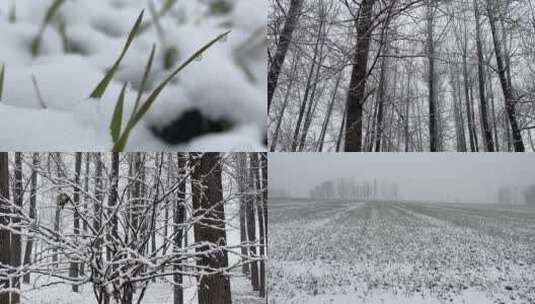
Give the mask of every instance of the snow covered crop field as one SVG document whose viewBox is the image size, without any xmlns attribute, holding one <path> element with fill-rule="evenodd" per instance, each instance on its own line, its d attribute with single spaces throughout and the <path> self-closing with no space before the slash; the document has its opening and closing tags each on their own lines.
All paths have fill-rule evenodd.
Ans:
<svg viewBox="0 0 535 304">
<path fill-rule="evenodd" d="M 267 3 L 263 0 L 36 0 L 2 0 L 0 4 L 0 130 L 0 150 L 23 151 L 260 151 L 265 149 L 266 120 L 266 19 Z"/>
<path fill-rule="evenodd" d="M 268 278 L 271 303 L 490 303 L 535 303 L 535 209 L 521 206 L 460 204 L 444 204 L 324 201 L 302 200 L 280 200 L 274 199 L 269 201 L 270 260 Z"/>
</svg>

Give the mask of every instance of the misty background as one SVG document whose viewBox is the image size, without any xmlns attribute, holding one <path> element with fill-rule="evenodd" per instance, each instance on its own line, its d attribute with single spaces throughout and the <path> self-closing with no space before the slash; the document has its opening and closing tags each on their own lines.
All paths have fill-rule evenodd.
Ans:
<svg viewBox="0 0 535 304">
<path fill-rule="evenodd" d="M 448 202 L 499 203 L 498 192 L 509 191 L 511 203 L 524 203 L 524 191 L 535 184 L 535 154 L 487 153 L 468 154 L 454 153 L 427 153 L 423 154 L 397 153 L 326 154 L 304 153 L 272 153 L 269 162 L 269 187 L 270 197 L 291 197 L 302 198 L 310 196 L 310 191 L 320 184 L 331 180 L 335 182 L 341 178 L 353 180 L 357 183 L 369 183 L 378 182 L 397 185 L 397 199 L 402 200 Z"/>
</svg>

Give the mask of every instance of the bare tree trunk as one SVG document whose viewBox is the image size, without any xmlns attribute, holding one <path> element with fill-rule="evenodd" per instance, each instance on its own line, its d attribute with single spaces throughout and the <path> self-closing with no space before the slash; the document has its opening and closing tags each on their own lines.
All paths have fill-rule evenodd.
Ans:
<svg viewBox="0 0 535 304">
<path fill-rule="evenodd" d="M 438 152 L 438 134 L 436 126 L 437 121 L 436 116 L 437 111 L 436 108 L 435 75 L 435 61 L 434 32 L 434 13 L 435 8 L 432 0 L 428 0 L 426 17 L 427 21 L 427 40 L 428 72 L 429 110 L 429 126 L 430 148 L 431 152 Z"/>
<path fill-rule="evenodd" d="M 169 206 L 169 202 L 172 201 L 172 196 L 171 199 L 166 199 L 164 207 L 164 228 L 163 235 L 164 233 L 164 238 L 168 238 L 168 234 Z M 167 172 L 166 187 L 170 186 L 172 169 L 171 171 L 171 169 L 173 165 L 173 154 L 171 153 L 167 153 Z M 167 242 L 164 242 L 164 245 L 162 251 L 162 255 L 166 257 L 168 245 L 167 247 Z"/>
<path fill-rule="evenodd" d="M 248 176 L 246 168 L 247 168 L 247 153 L 236 153 L 236 157 L 238 172 L 238 190 L 240 194 L 240 207 L 239 211 L 240 223 L 240 243 L 244 245 L 247 241 L 246 213 L 247 199 L 245 194 L 247 191 L 247 184 Z M 241 251 L 241 255 L 245 257 L 241 260 L 245 261 L 248 254 L 248 248 L 242 245 L 240 249 Z M 245 263 L 242 266 L 242 271 L 245 275 L 249 275 L 250 271 L 249 264 Z"/>
<path fill-rule="evenodd" d="M 174 247 L 176 251 L 182 248 L 184 230 L 180 226 L 185 220 L 186 207 L 185 209 L 186 198 L 185 194 L 186 190 L 186 184 L 185 179 L 187 167 L 186 166 L 186 155 L 183 153 L 177 153 L 177 159 L 178 171 L 177 178 L 180 183 L 177 192 L 177 196 L 174 208 L 173 222 L 174 224 Z M 183 293 L 183 289 L 181 285 L 183 282 L 182 274 L 174 273 L 173 280 L 176 285 L 173 287 L 173 304 L 184 304 Z M 175 265 L 174 268 L 175 272 L 182 271 L 182 265 Z"/>
<path fill-rule="evenodd" d="M 110 190 L 108 204 L 108 210 L 107 214 L 111 217 L 110 222 L 112 227 L 111 230 L 111 236 L 109 231 L 107 237 L 111 242 L 115 242 L 119 239 L 118 230 L 118 219 L 117 215 L 114 210 L 118 202 L 119 175 L 119 153 L 113 152 L 111 155 L 112 158 L 111 161 Z M 107 247 L 107 256 L 108 260 L 112 260 L 116 252 L 113 249 L 113 247 Z M 115 271 L 116 267 L 113 268 Z"/>
<path fill-rule="evenodd" d="M 499 122 L 498 122 L 496 114 L 494 97 L 492 81 L 492 77 L 490 71 L 487 71 L 487 78 L 488 78 L 487 82 L 488 86 L 489 98 L 491 105 L 493 131 L 494 135 L 495 151 L 499 152 L 500 150 L 498 131 L 497 127 Z"/>
<path fill-rule="evenodd" d="M 60 232 L 61 209 L 61 208 L 57 203 L 55 207 L 54 226 L 54 231 L 59 234 Z M 53 157 L 51 158 L 55 159 L 56 167 L 56 174 L 58 178 L 62 176 L 61 171 L 61 154 L 59 153 L 53 153 Z M 58 250 L 54 248 L 54 254 L 52 257 L 54 267 L 57 268 L 59 267 L 59 259 Z M 61 193 L 63 189 L 59 188 L 59 192 Z"/>
<path fill-rule="evenodd" d="M 80 179 L 81 171 L 82 153 L 78 151 L 75 156 L 75 183 L 73 195 L 74 221 L 74 234 L 78 237 L 80 233 L 80 215 L 78 210 L 80 201 Z M 76 279 L 79 275 L 79 268 L 80 266 L 78 262 L 72 261 L 70 267 L 70 276 Z M 77 284 L 73 284 L 72 289 L 73 292 L 78 292 L 79 288 Z"/>
<path fill-rule="evenodd" d="M 10 214 L 11 210 L 9 202 L 10 197 L 9 192 L 9 161 L 7 152 L 0 152 L 0 212 L 4 214 Z M 9 230 L 0 227 L 0 263 L 4 265 L 11 265 L 11 234 Z M 0 304 L 10 304 L 10 297 L 11 293 L 7 292 L 0 293 Z M 0 216 L 0 225 L 8 225 L 10 222 L 9 216 Z M 10 284 L 9 280 L 0 280 L 0 287 L 5 288 L 9 288 L 11 284 Z"/>
<path fill-rule="evenodd" d="M 377 96 L 377 111 L 375 141 L 375 152 L 381 152 L 381 142 L 383 134 L 383 115 L 385 99 L 386 81 L 386 69 L 388 68 L 387 63 L 387 57 L 382 57 L 381 67 L 378 93 Z M 384 53 L 388 53 L 388 49 L 386 46 L 384 49 Z"/>
<path fill-rule="evenodd" d="M 30 200 L 29 215 L 31 219 L 35 219 L 36 209 L 36 198 L 37 194 L 36 190 L 37 186 L 37 175 L 36 168 L 39 164 L 39 153 L 32 153 L 32 168 L 30 190 Z M 28 266 L 31 262 L 33 247 L 33 237 L 29 236 L 26 244 L 24 256 L 24 260 L 23 264 Z M 26 273 L 23 278 L 23 283 L 28 284 L 30 283 L 30 273 Z"/>
<path fill-rule="evenodd" d="M 466 107 L 468 128 L 469 133 L 470 147 L 470 152 L 477 152 L 478 148 L 476 142 L 476 137 L 472 111 L 470 96 L 469 92 L 471 88 L 470 87 L 470 83 L 468 73 L 467 62 L 466 45 L 466 41 L 464 42 L 463 59 L 463 71 L 465 103 Z"/>
<path fill-rule="evenodd" d="M 283 104 L 279 113 L 277 117 L 277 121 L 275 130 L 271 140 L 271 144 L 270 151 L 274 152 L 276 148 L 281 127 L 284 116 L 284 114 L 289 102 L 290 96 L 295 79 L 297 77 L 296 73 L 299 60 L 297 55 L 292 58 L 292 67 L 290 73 L 290 77 L 285 96 Z"/>
<path fill-rule="evenodd" d="M 342 137 L 343 138 L 344 138 L 344 134 L 345 126 L 346 122 L 347 112 L 348 111 L 344 110 L 342 120 L 340 124 L 340 128 L 338 134 L 336 145 L 336 152 L 340 152 L 341 150 Z"/>
<path fill-rule="evenodd" d="M 494 145 L 491 130 L 488 121 L 487 104 L 485 92 L 485 82 L 484 67 L 483 48 L 480 35 L 481 35 L 481 29 L 479 7 L 477 0 L 473 0 L 476 25 L 476 40 L 478 60 L 478 66 L 480 105 L 481 117 L 482 129 L 482 133 L 485 147 L 487 152 L 494 152 Z"/>
<path fill-rule="evenodd" d="M 23 202 L 23 192 L 22 169 L 22 153 L 16 151 L 15 156 L 15 162 L 13 198 L 15 207 L 22 208 Z M 12 258 L 11 266 L 16 267 L 20 267 L 21 261 L 21 243 L 20 228 L 15 227 L 14 229 L 16 232 L 11 234 L 11 260 Z M 12 225 L 18 225 L 20 221 L 17 215 L 22 212 L 14 207 L 12 213 L 15 215 L 12 220 Z M 14 277 L 11 283 L 11 287 L 20 291 L 20 277 Z M 15 292 L 11 296 L 11 303 L 16 304 L 20 303 L 20 294 Z"/>
<path fill-rule="evenodd" d="M 259 237 L 259 255 L 264 258 L 265 254 L 265 250 L 264 246 L 265 242 L 264 238 L 265 238 L 264 210 L 264 205 L 262 189 L 262 182 L 260 178 L 262 167 L 261 169 L 260 163 L 259 156 L 262 156 L 258 153 L 252 153 L 252 169 L 254 173 L 256 196 L 256 200 L 257 204 L 256 206 L 258 219 Z M 265 275 L 265 263 L 262 259 L 259 264 L 259 296 L 263 298 L 266 294 Z"/>
<path fill-rule="evenodd" d="M 255 258 L 257 257 L 257 252 L 256 247 L 252 245 L 257 241 L 256 236 L 256 219 L 255 204 L 256 196 L 253 194 L 247 195 L 246 213 L 247 231 L 248 241 L 250 244 L 249 249 L 250 257 Z M 249 153 L 248 192 L 250 193 L 255 193 L 255 174 L 254 172 L 255 168 L 254 157 L 254 153 Z M 250 262 L 251 278 L 251 283 L 254 291 L 256 291 L 260 289 L 258 277 L 258 262 Z"/>
<path fill-rule="evenodd" d="M 264 213 L 263 211 L 265 229 L 264 227 L 265 235 L 264 241 L 266 249 L 266 256 L 268 253 L 268 198 L 268 153 L 262 153 L 260 158 L 261 162 L 262 170 L 262 187 L 263 205 Z"/>
<path fill-rule="evenodd" d="M 363 0 L 360 7 L 359 16 L 358 20 L 354 20 L 357 27 L 357 41 L 353 61 L 353 68 L 349 85 L 347 100 L 347 113 L 345 139 L 345 152 L 358 152 L 362 151 L 362 117 L 363 107 L 365 100 L 365 92 L 368 73 L 367 67 L 372 26 L 372 13 L 375 0 Z"/>
<path fill-rule="evenodd" d="M 314 50 L 310 69 L 308 75 L 304 93 L 303 100 L 300 105 L 299 113 L 297 121 L 295 128 L 291 147 L 291 151 L 297 151 L 299 141 L 298 140 L 303 120 L 306 117 L 305 114 L 307 107 L 308 106 L 309 110 L 313 101 L 311 97 L 309 102 L 309 98 L 311 89 L 314 93 L 315 88 L 315 84 L 313 80 L 315 70 L 318 65 L 318 69 L 320 65 L 316 63 L 318 56 L 321 37 L 319 33 L 314 46 Z M 321 32 L 323 25 L 322 21 L 319 26 L 319 32 Z"/>
<path fill-rule="evenodd" d="M 492 0 L 487 0 L 487 8 L 494 46 L 496 61 L 498 68 L 498 73 L 504 97 L 505 104 L 505 108 L 509 121 L 511 127 L 513 143 L 515 152 L 524 152 L 525 148 L 522 139 L 521 132 L 516 119 L 516 113 L 515 106 L 516 102 L 512 92 L 511 82 L 507 80 L 506 69 L 504 65 L 501 43 L 497 34 L 495 15 L 495 2 L 494 5 Z"/>
<path fill-rule="evenodd" d="M 224 208 L 222 191 L 221 160 L 218 153 L 205 153 L 201 155 L 195 154 L 192 155 L 193 168 L 192 177 L 192 200 L 194 213 L 194 217 L 205 215 L 194 225 L 195 242 L 209 242 L 221 246 L 226 246 L 226 238 Z M 198 291 L 198 298 L 199 304 L 231 304 L 231 298 L 230 281 L 228 275 L 221 273 L 215 273 L 201 277 L 200 285 Z M 197 262 L 199 266 L 205 267 L 208 266 L 213 269 L 219 269 L 228 266 L 228 260 L 227 251 L 221 253 L 216 255 L 205 255 Z M 199 249 L 200 251 L 208 249 L 204 247 Z M 204 186 L 200 187 L 199 183 Z"/>
<path fill-rule="evenodd" d="M 279 75 L 292 39 L 293 33 L 297 25 L 303 4 L 303 0 L 291 0 L 286 22 L 280 36 L 275 55 L 271 62 L 268 73 L 268 112 L 269 112 L 272 100 L 277 84 Z"/>
<path fill-rule="evenodd" d="M 335 86 L 333 92 L 332 96 L 331 101 L 329 104 L 326 116 L 325 115 L 324 121 L 320 135 L 319 142 L 318 152 L 322 152 L 326 134 L 333 108 L 336 100 L 336 96 L 341 78 L 343 73 L 341 72 L 340 72 L 337 78 Z"/>
<path fill-rule="evenodd" d="M 410 104 L 411 96 L 412 90 L 411 92 L 412 74 L 413 72 L 412 67 L 412 63 L 409 63 L 408 66 L 407 87 L 405 102 L 405 115 L 404 124 L 405 146 L 405 152 L 409 152 L 410 151 L 409 144 L 410 136 L 409 132 L 410 120 Z"/>
<path fill-rule="evenodd" d="M 85 153 L 85 164 L 84 183 L 83 190 L 84 188 L 83 203 L 83 212 L 86 217 L 88 216 L 88 198 L 87 193 L 89 193 L 89 186 L 90 164 L 90 153 Z M 83 221 L 82 227 L 82 231 L 85 236 L 87 233 L 88 227 L 88 223 L 87 221 Z M 80 275 L 84 275 L 85 271 L 85 263 L 82 262 L 80 266 Z"/>
<path fill-rule="evenodd" d="M 103 215 L 105 207 L 104 204 L 104 194 L 103 187 L 104 189 L 103 170 L 103 162 L 101 152 L 94 153 L 95 173 L 95 194 L 96 202 L 94 202 L 94 218 L 93 227 L 95 231 L 100 231 L 103 221 Z M 102 264 L 104 259 L 102 245 L 104 241 L 102 235 L 98 235 L 95 241 L 96 261 L 98 264 Z M 100 291 L 102 299 L 102 303 L 107 304 L 109 303 L 109 299 L 108 295 L 103 288 Z"/>
</svg>

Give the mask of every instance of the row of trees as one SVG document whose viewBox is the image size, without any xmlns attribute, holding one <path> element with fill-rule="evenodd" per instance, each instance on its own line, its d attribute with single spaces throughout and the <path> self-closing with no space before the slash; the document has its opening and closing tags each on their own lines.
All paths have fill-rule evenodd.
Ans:
<svg viewBox="0 0 535 304">
<path fill-rule="evenodd" d="M 195 285 L 199 303 L 232 303 L 230 279 L 241 272 L 246 275 L 259 298 L 266 297 L 265 264 L 267 237 L 267 155 L 259 153 L 220 154 L 216 153 L 77 153 L 73 154 L 53 153 L 12 153 L 0 153 L 0 304 L 19 304 L 21 294 L 57 284 L 72 285 L 72 292 L 79 292 L 82 286 L 92 286 L 97 303 L 141 303 L 152 282 L 166 283 L 173 292 L 173 304 L 184 304 L 184 289 Z M 240 239 L 230 244 L 227 233 L 231 229 L 240 229 Z M 28 284 L 21 290 L 21 282 Z"/>
<path fill-rule="evenodd" d="M 357 181 L 351 178 L 337 178 L 339 179 L 325 181 L 315 186 L 310 192 L 310 197 L 317 199 L 343 199 L 366 200 L 376 200 L 380 199 L 389 200 L 397 200 L 399 196 L 398 184 L 386 181 L 379 181 L 375 179 L 372 181 Z"/>
<path fill-rule="evenodd" d="M 502 186 L 497 190 L 497 194 L 498 202 L 505 204 L 517 204 L 522 202 L 523 197 L 525 204 L 530 205 L 535 205 L 535 183 L 534 185 L 530 185 L 526 187 L 523 191 L 519 191 L 519 187 L 512 187 Z"/>
<path fill-rule="evenodd" d="M 297 0 L 283 1 L 272 0 L 268 26 L 269 52 L 268 93 L 270 150 L 275 151 L 442 151 L 446 150 L 469 151 L 517 151 L 534 150 L 535 107 L 535 5 L 529 0 L 398 0 L 388 1 L 366 0 Z"/>
</svg>

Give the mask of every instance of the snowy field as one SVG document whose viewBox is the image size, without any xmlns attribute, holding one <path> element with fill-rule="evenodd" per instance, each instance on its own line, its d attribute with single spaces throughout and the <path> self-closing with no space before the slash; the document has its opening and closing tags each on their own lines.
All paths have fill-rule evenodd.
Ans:
<svg viewBox="0 0 535 304">
<path fill-rule="evenodd" d="M 266 129 L 266 40 L 265 36 L 267 3 L 263 0 L 170 1 L 166 0 L 1 0 L 0 5 L 0 71 L 0 127 L 0 150 L 19 151 L 111 151 L 116 141 L 111 133 L 112 121 L 123 85 L 127 83 L 122 112 L 121 132 L 125 130 L 141 91 L 140 105 L 144 103 L 169 74 L 190 58 L 194 58 L 161 92 L 149 110 L 132 130 L 124 151 L 264 151 Z M 119 57 L 142 9 L 145 13 L 141 25 L 102 98 L 88 98 Z M 231 32 L 198 56 L 192 57 L 200 48 L 227 31 Z M 156 45 L 155 55 L 144 85 L 143 79 L 153 44 Z"/>
<path fill-rule="evenodd" d="M 271 257 L 268 275 L 270 303 L 365 303 L 369 304 L 420 303 L 471 303 L 498 304 L 535 303 L 535 209 L 518 206 L 366 202 L 329 202 L 282 200 L 270 200 L 270 253 Z"/>
</svg>

